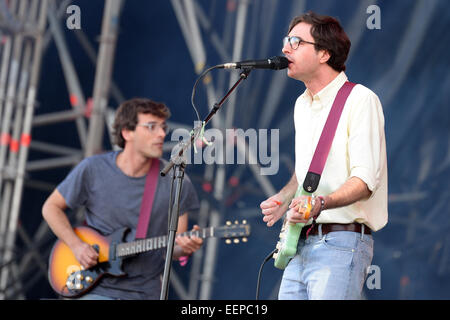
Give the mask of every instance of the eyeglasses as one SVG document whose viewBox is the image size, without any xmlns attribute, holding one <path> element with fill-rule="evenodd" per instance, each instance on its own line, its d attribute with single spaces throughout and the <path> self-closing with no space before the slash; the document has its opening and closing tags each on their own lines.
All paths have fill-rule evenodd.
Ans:
<svg viewBox="0 0 450 320">
<path fill-rule="evenodd" d="M 305 43 L 314 45 L 318 45 L 317 44 L 312 42 L 306 41 L 300 38 L 300 37 L 295 36 L 289 37 L 291 36 L 287 36 L 283 38 L 283 48 L 289 42 L 290 45 L 293 50 L 296 50 L 302 42 Z"/>
<path fill-rule="evenodd" d="M 156 133 L 157 129 L 157 128 L 161 128 L 164 132 L 166 135 L 169 131 L 169 128 L 167 124 L 165 123 L 160 124 L 156 122 L 147 122 L 149 123 L 139 124 L 137 126 L 147 127 L 151 133 Z"/>
</svg>

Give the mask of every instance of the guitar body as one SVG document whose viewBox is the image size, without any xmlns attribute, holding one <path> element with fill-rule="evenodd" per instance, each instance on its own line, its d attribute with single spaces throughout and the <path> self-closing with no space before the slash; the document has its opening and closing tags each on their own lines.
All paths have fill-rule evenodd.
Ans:
<svg viewBox="0 0 450 320">
<path fill-rule="evenodd" d="M 119 277 L 127 275 L 122 270 L 122 263 L 123 259 L 115 255 L 115 245 L 123 241 L 128 228 L 119 229 L 106 238 L 93 229 L 86 227 L 77 227 L 74 231 L 83 241 L 93 246 L 99 254 L 98 264 L 91 268 L 84 270 L 68 246 L 60 240 L 56 242 L 50 255 L 49 264 L 49 282 L 55 292 L 64 297 L 71 298 L 76 298 L 86 293 L 94 287 L 103 275 L 107 274 Z"/>
<path fill-rule="evenodd" d="M 290 224 L 285 221 L 281 230 L 280 235 L 280 239 L 276 247 L 278 250 L 278 252 L 274 254 L 275 261 L 274 262 L 274 266 L 279 269 L 285 269 L 289 262 L 295 255 L 297 251 L 298 242 L 302 228 L 304 227 L 304 223 Z"/>
<path fill-rule="evenodd" d="M 297 251 L 298 241 L 304 224 L 302 223 L 293 224 L 289 223 L 285 220 L 282 227 L 279 237 L 280 239 L 275 247 L 279 250 L 273 255 L 274 260 L 274 266 L 279 269 L 285 269 L 289 262 L 295 255 Z M 298 197 L 300 195 L 304 195 L 311 196 L 311 193 L 305 192 L 302 188 L 296 191 L 295 197 Z M 310 206 L 307 210 L 311 210 Z"/>
</svg>

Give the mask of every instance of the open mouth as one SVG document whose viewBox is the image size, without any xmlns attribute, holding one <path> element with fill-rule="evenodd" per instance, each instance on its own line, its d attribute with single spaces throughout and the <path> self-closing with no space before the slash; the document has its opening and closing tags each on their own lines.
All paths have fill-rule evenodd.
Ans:
<svg viewBox="0 0 450 320">
<path fill-rule="evenodd" d="M 286 57 L 288 61 L 288 63 L 289 65 L 293 63 L 293 62 L 287 55 Z"/>
</svg>

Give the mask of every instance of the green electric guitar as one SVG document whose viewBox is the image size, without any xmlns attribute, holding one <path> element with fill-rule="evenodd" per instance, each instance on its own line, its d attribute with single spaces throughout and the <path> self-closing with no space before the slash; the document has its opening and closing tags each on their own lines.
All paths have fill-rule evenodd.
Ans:
<svg viewBox="0 0 450 320">
<path fill-rule="evenodd" d="M 295 256 L 297 249 L 298 242 L 304 223 L 295 223 L 297 224 L 288 223 L 286 218 L 283 223 L 279 237 L 280 238 L 276 246 L 278 250 L 273 256 L 274 260 L 274 266 L 279 269 L 285 269 L 291 259 Z M 307 192 L 300 186 L 295 195 L 295 197 L 302 195 L 310 196 L 313 194 Z M 305 211 L 306 212 L 311 210 L 311 204 L 309 203 Z"/>
</svg>

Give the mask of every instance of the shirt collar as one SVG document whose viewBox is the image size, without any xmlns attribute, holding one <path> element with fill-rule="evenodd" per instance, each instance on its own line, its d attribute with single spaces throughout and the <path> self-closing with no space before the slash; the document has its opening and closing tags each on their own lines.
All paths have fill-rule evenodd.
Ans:
<svg viewBox="0 0 450 320">
<path fill-rule="evenodd" d="M 344 71 L 342 71 L 338 76 L 319 92 L 316 95 L 312 96 L 311 92 L 307 88 L 302 96 L 310 101 L 314 100 L 318 100 L 323 107 L 327 106 L 333 102 L 339 90 L 342 86 L 348 79 Z"/>
</svg>

